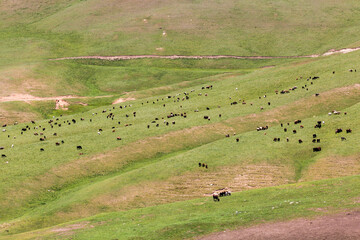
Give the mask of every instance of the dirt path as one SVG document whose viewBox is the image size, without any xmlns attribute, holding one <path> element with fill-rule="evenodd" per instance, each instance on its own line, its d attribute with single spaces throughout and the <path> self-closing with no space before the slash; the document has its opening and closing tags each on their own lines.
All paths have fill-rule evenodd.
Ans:
<svg viewBox="0 0 360 240">
<path fill-rule="evenodd" d="M 0 103 L 3 102 L 22 101 L 26 102 L 37 101 L 46 101 L 57 100 L 62 101 L 66 99 L 76 99 L 95 98 L 101 98 L 112 97 L 112 95 L 100 96 L 92 97 L 88 97 L 69 95 L 62 96 L 48 97 L 38 97 L 28 94 L 11 94 L 10 96 L 2 97 L 0 97 Z"/>
<path fill-rule="evenodd" d="M 226 58 L 237 59 L 279 59 L 302 58 L 314 58 L 322 56 L 327 56 L 338 53 L 343 53 L 343 54 L 355 51 L 360 50 L 360 47 L 356 48 L 347 48 L 338 50 L 332 49 L 323 54 L 319 54 L 299 56 L 244 56 L 222 55 L 197 55 L 193 56 L 179 55 L 132 55 L 110 56 L 89 56 L 69 57 L 50 59 L 51 60 L 66 60 L 87 59 L 111 60 L 121 60 L 142 59 L 147 58 L 170 59 L 222 59 Z"/>
<path fill-rule="evenodd" d="M 245 228 L 233 231 L 226 231 L 213 234 L 200 239 L 205 240 L 216 240 L 220 239 L 229 240 L 265 240 L 269 239 L 286 240 L 290 239 L 295 240 L 309 239 L 316 240 L 324 239 L 329 240 L 348 239 L 346 240 L 355 239 L 360 239 L 360 211 L 339 214 L 330 216 L 326 216 L 311 220 L 303 219 L 298 219 L 286 222 L 263 224 L 247 228 Z"/>
</svg>

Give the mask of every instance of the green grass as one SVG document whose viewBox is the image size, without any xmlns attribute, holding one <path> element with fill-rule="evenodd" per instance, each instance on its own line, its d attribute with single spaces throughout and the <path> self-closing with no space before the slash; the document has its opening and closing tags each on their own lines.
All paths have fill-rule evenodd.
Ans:
<svg viewBox="0 0 360 240">
<path fill-rule="evenodd" d="M 357 72 L 349 72 L 360 57 L 358 52 L 314 59 L 241 60 L 227 59 L 179 60 L 149 59 L 121 61 L 79 60 L 49 61 L 50 58 L 86 55 L 156 54 L 209 55 L 214 54 L 287 56 L 320 53 L 332 49 L 358 45 L 359 2 L 353 0 L 332 2 L 302 0 L 269 2 L 259 0 L 251 2 L 211 1 L 75 1 L 50 0 L 35 4 L 31 1 L 0 2 L 0 83 L 0 97 L 14 93 L 27 93 L 42 97 L 68 94 L 88 97 L 68 100 L 71 104 L 68 111 L 54 110 L 54 102 L 6 102 L 0 104 L 0 124 L 21 120 L 19 124 L 7 126 L 0 134 L 1 153 L 8 157 L 0 159 L 0 238 L 21 239 L 42 237 L 52 239 L 64 237 L 43 228 L 80 221 L 89 221 L 96 227 L 75 231 L 74 239 L 112 238 L 184 239 L 239 226 L 247 226 L 265 221 L 280 221 L 302 216 L 315 216 L 313 208 L 325 208 L 332 212 L 358 208 L 359 176 L 337 178 L 357 174 L 358 160 L 360 78 Z M 229 187 L 236 192 L 231 198 L 225 198 L 217 205 L 204 195 L 222 187 Z M 334 158 L 340 160 L 329 167 L 320 168 L 319 164 Z M 116 105 L 110 105 L 118 97 L 137 99 Z M 275 90 L 292 89 L 295 85 L 298 89 L 286 94 L 275 94 Z M 352 129 L 353 133 L 334 134 L 336 128 Z M 312 144 L 312 135 L 315 131 L 321 139 L 321 144 Z M 187 117 L 166 118 L 171 113 L 186 113 Z M 321 178 L 336 178 L 331 180 L 303 183 L 298 182 Z M 327 123 L 320 129 L 312 128 L 319 119 Z M 336 116 L 326 115 L 333 110 L 349 113 Z M 291 122 L 287 133 L 278 125 Z M 270 125 L 268 131 L 256 131 L 256 127 Z M 313 146 L 322 146 L 322 151 L 316 154 L 312 151 Z M 209 169 L 198 168 L 198 162 L 208 163 Z M 303 130 L 292 122 L 298 119 L 302 120 Z M 281 143 L 273 143 L 273 137 L 281 137 Z M 39 141 L 40 134 L 46 135 L 47 141 Z M 49 125 L 50 119 L 63 126 Z M 318 80 L 306 80 L 311 76 L 320 76 Z M 32 128 L 22 133 L 22 128 L 28 125 Z M 106 117 L 110 112 L 114 114 L 114 120 Z M 37 118 L 35 125 L 28 122 Z M 346 136 L 347 140 L 341 141 L 340 136 Z M 289 201 L 300 202 L 294 206 Z M 312 176 L 314 169 L 321 169 Z M 211 84 L 213 89 L 203 88 Z M 75 149 L 81 144 L 82 151 Z M 211 121 L 203 119 L 210 115 Z"/>
<path fill-rule="evenodd" d="M 359 196 L 359 176 L 282 186 L 248 191 L 234 194 L 230 197 L 222 198 L 219 203 L 213 202 L 210 197 L 152 207 L 145 208 L 128 211 L 103 214 L 47 229 L 15 235 L 14 237 L 20 239 L 63 239 L 62 233 L 53 233 L 57 229 L 65 229 L 80 224 L 81 228 L 66 231 L 67 237 L 74 239 L 146 239 L 167 239 L 183 239 L 236 228 L 240 226 L 246 226 L 268 222 L 283 221 L 299 217 L 312 218 L 319 215 L 329 214 L 341 211 L 351 211 L 359 208 L 359 203 L 354 202 Z M 316 209 L 323 209 L 323 213 L 316 211 Z M 3 235 L 3 239 L 13 239 Z"/>
<path fill-rule="evenodd" d="M 149 1 L 145 3 L 141 1 L 123 1 L 107 0 L 103 1 L 55 0 L 38 2 L 21 0 L 16 2 L 6 0 L 0 4 L 0 81 L 8 91 L 0 91 L 0 96 L 4 96 L 11 92 L 25 92 L 40 96 L 53 96 L 67 94 L 74 94 L 92 96 L 112 94 L 121 95 L 125 92 L 157 88 L 184 82 L 189 82 L 232 70 L 256 68 L 269 65 L 278 65 L 289 60 L 259 60 L 255 61 L 241 60 L 178 60 L 174 61 L 162 60 L 149 60 L 106 62 L 86 61 L 59 63 L 48 63 L 48 58 L 88 55 L 156 54 L 165 55 L 179 54 L 186 55 L 216 55 L 221 54 L 254 56 L 258 55 L 279 56 L 301 55 L 321 53 L 334 48 L 354 47 L 358 45 L 358 2 L 354 0 L 331 2 L 303 0 L 294 2 L 282 0 L 275 3 L 258 0 L 254 2 L 212 1 Z M 154 90 L 137 96 L 146 97 L 152 94 L 164 94 L 163 90 Z M 108 68 L 92 67 L 87 65 L 110 66 L 117 68 Z M 29 108 L 28 111 L 38 112 L 43 110 Z M 8 114 L 4 118 L 15 119 Z M 165 29 L 167 37 L 161 36 Z M 164 48 L 160 52 L 155 48 Z"/>
<path fill-rule="evenodd" d="M 7 148 L 1 152 L 8 156 L 8 165 L 2 161 L 1 188 L 1 203 L 2 221 L 14 224 L 10 229 L 13 233 L 26 231 L 93 215 L 97 213 L 145 207 L 175 201 L 172 197 L 142 199 L 132 198 L 122 207 L 114 205 L 106 199 L 121 199 L 123 189 L 138 189 L 146 197 L 151 193 L 147 192 L 145 185 L 153 186 L 176 183 L 174 192 L 186 195 L 181 185 L 177 187 L 176 182 L 193 174 L 200 174 L 197 166 L 197 162 L 206 162 L 210 167 L 209 172 L 221 172 L 223 167 L 255 165 L 285 166 L 283 180 L 275 180 L 274 184 L 299 181 L 310 165 L 321 159 L 331 156 L 344 157 L 358 154 L 356 140 L 359 136 L 356 121 L 359 115 L 359 94 L 357 73 L 351 73 L 347 70 L 358 57 L 358 53 L 329 57 L 303 64 L 291 63 L 274 68 L 257 70 L 247 74 L 225 78 L 220 81 L 208 79 L 208 83 L 182 90 L 190 93 L 190 99 L 176 101 L 178 90 L 169 94 L 175 97 L 170 99 L 166 96 L 157 96 L 121 104 L 129 107 L 120 110 L 118 105 L 98 108 L 84 113 L 61 117 L 59 121 L 64 127 L 51 129 L 45 120 L 29 126 L 45 126 L 47 130 L 30 130 L 21 135 L 19 130 L 28 123 L 8 127 L 6 132 L 1 134 L 1 143 Z M 321 146 L 324 150 L 318 154 L 313 153 L 311 139 L 314 132 L 313 127 L 318 119 L 326 121 L 326 126 L 317 131 L 322 140 Z M 166 117 L 170 112 L 179 113 L 187 112 L 187 118 L 175 117 L 176 125 L 165 126 L 161 117 Z M 304 130 L 292 125 L 288 133 L 284 133 L 278 123 L 303 119 Z M 339 136 L 334 136 L 334 130 L 339 127 L 354 129 L 346 143 L 340 141 Z M 287 95 L 275 95 L 275 90 L 288 89 L 296 85 L 298 89 Z M 346 116 L 327 116 L 327 112 L 334 109 L 349 112 Z M 256 127 L 266 125 L 275 126 L 268 130 L 265 137 L 262 132 L 254 131 Z M 39 136 L 33 136 L 34 132 L 44 132 L 48 140 L 44 142 L 39 142 Z M 235 132 L 240 139 L 240 143 L 236 143 L 234 138 L 224 138 L 225 134 Z M 312 86 L 305 76 L 320 76 Z M 230 105 L 234 100 L 246 99 L 247 104 Z M 114 120 L 105 118 L 110 109 L 115 115 Z M 82 145 L 84 156 L 78 156 L 77 145 Z M 62 121 L 77 119 L 77 124 L 68 125 Z M 156 117 L 160 117 L 158 129 L 151 121 Z M 282 142 L 276 144 L 271 140 L 275 137 L 281 137 Z M 212 91 L 201 87 L 210 84 L 214 85 Z M 226 186 L 231 183 L 224 178 L 221 186 Z M 305 84 L 309 84 L 309 92 L 300 87 Z M 295 136 L 290 132 L 295 128 L 300 132 Z M 211 116 L 211 121 L 203 120 L 204 115 Z M 301 145 L 296 142 L 299 137 L 305 142 Z M 60 146 L 54 144 L 62 140 L 66 142 Z M 96 134 L 100 127 L 104 130 L 100 135 Z M 138 112 L 136 119 L 131 115 L 134 111 Z M 290 144 L 284 141 L 287 136 L 291 139 Z M 187 186 L 192 192 L 197 186 Z M 39 153 L 39 148 L 45 148 L 45 152 Z M 123 140 L 117 141 L 116 136 L 121 136 Z M 319 97 L 314 97 L 314 93 L 320 93 Z M 134 125 L 127 127 L 123 126 L 130 123 Z M 258 99 L 266 93 L 266 98 Z M 271 101 L 271 106 L 267 106 L 267 101 Z M 51 136 L 54 131 L 59 136 Z M 261 106 L 265 107 L 264 111 L 259 110 Z M 15 145 L 14 149 L 10 148 L 11 143 Z M 112 126 L 117 132 L 112 133 Z M 193 111 L 199 109 L 198 113 Z"/>
</svg>

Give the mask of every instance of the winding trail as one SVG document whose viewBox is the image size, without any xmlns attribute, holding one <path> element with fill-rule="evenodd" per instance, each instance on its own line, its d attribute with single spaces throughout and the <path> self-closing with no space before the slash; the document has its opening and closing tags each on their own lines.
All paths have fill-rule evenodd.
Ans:
<svg viewBox="0 0 360 240">
<path fill-rule="evenodd" d="M 360 46 L 356 48 L 346 48 L 338 50 L 332 49 L 323 54 L 319 54 L 299 56 L 245 56 L 223 55 L 196 55 L 192 56 L 182 55 L 130 55 L 108 56 L 89 56 L 67 57 L 53 59 L 49 59 L 54 61 L 63 60 L 69 60 L 88 59 L 111 60 L 109 61 L 118 60 L 144 59 L 148 58 L 167 59 L 281 59 L 304 58 L 315 58 L 323 56 L 327 56 L 332 55 L 338 53 L 343 53 L 343 54 L 355 51 L 360 50 Z"/>
<path fill-rule="evenodd" d="M 353 240 L 360 239 L 360 211 L 356 211 L 354 212 L 342 213 L 334 215 L 328 215 L 313 219 L 308 219 L 300 218 L 285 222 L 279 222 L 262 224 L 236 230 L 216 233 L 200 238 L 202 240 L 216 240 L 220 239 L 235 240 L 270 240 L 274 239 L 281 240 L 289 240 L 287 239 L 298 240 L 308 239 L 317 240 L 335 240 L 342 239 Z"/>
<path fill-rule="evenodd" d="M 38 97 L 28 94 L 20 94 L 16 93 L 8 96 L 0 97 L 0 103 L 3 102 L 23 101 L 28 103 L 32 101 L 47 101 L 56 100 L 75 99 L 79 99 L 96 98 L 100 98 L 113 97 L 113 95 L 100 96 L 90 97 L 83 96 L 67 95 L 63 96 L 45 97 Z"/>
</svg>

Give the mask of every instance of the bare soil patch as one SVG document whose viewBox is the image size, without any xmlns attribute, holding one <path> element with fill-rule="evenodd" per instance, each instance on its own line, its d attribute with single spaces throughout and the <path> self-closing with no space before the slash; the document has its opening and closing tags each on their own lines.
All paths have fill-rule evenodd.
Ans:
<svg viewBox="0 0 360 240">
<path fill-rule="evenodd" d="M 68 108 L 66 108 L 70 105 L 67 101 L 59 99 L 60 100 L 56 100 L 56 104 L 55 109 L 57 110 L 61 109 L 62 110 L 68 110 Z"/>
<path fill-rule="evenodd" d="M 201 238 L 203 240 L 213 240 L 217 239 L 236 240 L 264 240 L 268 239 L 287 240 L 289 239 L 296 240 L 310 239 L 315 240 L 335 240 L 344 239 L 351 240 L 360 239 L 360 211 L 356 211 L 354 212 L 337 214 L 335 215 L 325 216 L 314 219 L 303 219 L 303 218 L 285 222 L 263 224 L 247 228 L 243 228 L 235 231 L 226 231 L 214 234 Z"/>
<path fill-rule="evenodd" d="M 26 102 L 35 101 L 48 101 L 55 100 L 74 99 L 80 99 L 91 98 L 93 97 L 89 97 L 70 95 L 61 96 L 45 97 L 38 97 L 28 94 L 24 94 L 16 93 L 8 96 L 0 97 L 0 102 L 5 102 L 22 101 Z M 92 98 L 101 98 L 112 97 L 112 95 L 108 95 L 106 96 L 97 96 Z"/>
<path fill-rule="evenodd" d="M 116 104 L 129 101 L 135 100 L 137 99 L 133 98 L 129 97 L 130 98 L 120 98 L 115 100 L 112 104 Z"/>
</svg>

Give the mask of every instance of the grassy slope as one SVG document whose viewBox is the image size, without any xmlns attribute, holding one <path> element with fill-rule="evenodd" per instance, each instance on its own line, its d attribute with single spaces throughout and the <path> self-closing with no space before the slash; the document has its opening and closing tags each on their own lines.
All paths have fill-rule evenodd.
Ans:
<svg viewBox="0 0 360 240">
<path fill-rule="evenodd" d="M 259 70 L 247 75 L 225 79 L 220 82 L 213 82 L 214 90 L 201 90 L 201 86 L 196 86 L 188 101 L 175 102 L 171 99 L 157 101 L 158 97 L 149 98 L 150 102 L 142 106 L 140 101 L 134 101 L 131 108 L 122 110 L 113 110 L 116 116 L 114 121 L 105 118 L 106 114 L 100 113 L 103 108 L 97 110 L 98 116 L 92 116 L 91 112 L 71 117 L 64 117 L 63 120 L 84 117 L 87 121 L 54 130 L 45 130 L 46 135 L 50 138 L 47 142 L 41 143 L 32 134 L 33 130 L 20 136 L 19 128 L 24 125 L 10 126 L 7 132 L 0 135 L 3 143 L 7 148 L 2 152 L 8 155 L 9 164 L 3 164 L 2 185 L 2 211 L 7 220 L 26 214 L 14 222 L 12 232 L 22 231 L 91 215 L 105 211 L 128 209 L 178 200 L 174 194 L 196 197 L 214 190 L 200 183 L 181 186 L 181 182 L 185 179 L 200 178 L 209 184 L 217 180 L 211 179 L 205 180 L 208 175 L 198 170 L 197 161 L 209 163 L 210 172 L 218 173 L 236 167 L 244 168 L 248 165 L 266 164 L 272 167 L 283 167 L 284 179 L 273 178 L 268 185 L 275 185 L 299 180 L 310 164 L 329 156 L 354 156 L 358 154 L 355 142 L 358 137 L 356 121 L 359 115 L 358 108 L 359 96 L 358 75 L 347 71 L 358 57 L 358 52 L 347 55 L 335 56 L 300 65 L 291 64 L 276 68 Z M 273 137 L 281 137 L 284 141 L 285 135 L 278 126 L 270 129 L 266 137 L 260 132 L 253 131 L 256 126 L 272 125 L 282 121 L 291 121 L 298 118 L 303 118 L 305 128 L 295 137 L 290 132 L 291 143 L 282 142 L 277 145 L 271 141 Z M 188 119 L 175 118 L 176 124 L 165 128 L 161 119 L 159 128 L 152 126 L 149 130 L 145 127 L 156 117 L 165 116 L 171 112 L 188 112 Z M 323 152 L 317 154 L 311 153 L 312 143 L 310 143 L 314 123 L 320 119 L 326 119 L 326 127 L 320 130 Z M 335 137 L 333 132 L 337 127 L 352 128 L 354 133 L 348 136 L 348 144 L 341 143 L 339 137 Z M 215 187 L 230 186 L 241 191 L 248 188 L 233 183 L 224 177 Z M 305 77 L 296 81 L 299 76 L 315 76 L 320 76 L 307 91 L 301 89 L 302 84 L 309 84 Z M 300 88 L 289 95 L 274 95 L 274 89 L 287 89 L 296 85 Z M 325 113 L 334 109 L 350 112 L 347 116 L 328 118 Z M 234 149 L 234 138 L 222 139 L 225 133 L 237 133 L 241 140 L 238 148 Z M 165 192 L 165 196 L 152 199 L 153 193 L 147 188 L 148 184 Z M 230 96 L 234 99 L 247 99 L 247 105 L 230 106 Z M 84 149 L 85 156 L 79 157 L 75 147 L 80 142 Z M 139 193 L 128 198 L 125 205 L 123 192 L 134 191 Z M 137 117 L 126 118 L 125 113 L 130 113 L 137 111 Z M 56 147 L 54 143 L 61 140 L 66 140 L 64 146 Z M 298 137 L 307 142 L 301 145 L 295 143 Z M 254 187 L 262 186 L 259 179 L 254 179 Z M 211 115 L 211 122 L 205 121 L 203 115 Z M 99 127 L 105 130 L 99 137 L 96 133 Z M 228 149 L 225 155 L 215 149 Z M 47 150 L 39 155 L 39 147 L 43 147 Z M 59 137 L 51 137 L 51 132 L 57 132 Z M 117 135 L 124 139 L 120 142 L 115 140 Z M 268 94 L 266 99 L 257 99 L 264 94 Z M 111 126 L 116 126 L 116 133 L 111 132 Z M 16 151 L 8 147 L 14 142 Z M 317 99 L 313 95 L 317 92 L 322 93 Z M 260 112 L 260 106 L 265 106 L 265 112 Z M 272 105 L 266 108 L 266 101 L 270 101 Z M 130 127 L 123 127 L 127 123 L 135 124 Z M 189 130 L 189 127 L 207 125 Z M 7 137 L 16 135 L 16 140 Z M 219 113 L 223 114 L 222 118 L 216 117 Z M 88 122 L 89 118 L 93 118 L 93 123 Z M 162 107 L 161 103 L 166 103 L 166 108 Z M 193 112 L 197 108 L 201 113 Z M 204 97 L 206 91 L 210 96 Z M 166 188 L 173 185 L 173 189 Z M 200 91 L 203 95 L 197 96 Z M 13 201 L 15 195 L 17 200 Z"/>
<path fill-rule="evenodd" d="M 227 1 L 157 1 L 143 2 L 106 0 L 102 1 L 38 1 L 26 0 L 17 2 L 4 0 L 0 3 L 1 19 L 0 46 L 1 96 L 11 92 L 30 93 L 40 96 L 75 94 L 92 96 L 112 93 L 120 95 L 127 91 L 137 89 L 135 97 L 149 97 L 150 104 L 140 105 L 142 101 L 134 101 L 131 108 L 116 112 L 115 121 L 106 120 L 100 112 L 104 107 L 93 110 L 100 113 L 93 118 L 90 112 L 62 118 L 66 120 L 75 117 L 79 123 L 63 128 L 55 128 L 60 137 L 53 137 L 48 125 L 45 132 L 49 140 L 41 143 L 30 132 L 20 135 L 19 127 L 25 125 L 11 126 L 6 133 L 0 132 L 1 144 L 5 146 L 6 159 L 1 159 L 0 194 L 3 229 L 8 229 L 7 222 L 12 221 L 11 234 L 89 216 L 106 211 L 115 211 L 176 201 L 179 192 L 183 199 L 198 197 L 213 190 L 202 183 L 180 185 L 185 180 L 199 178 L 210 184 L 215 180 L 208 175 L 245 168 L 249 165 L 268 173 L 269 179 L 262 186 L 259 179 L 244 179 L 256 187 L 281 184 L 301 180 L 311 166 L 330 157 L 346 156 L 354 166 L 358 166 L 358 154 L 354 141 L 358 136 L 357 126 L 359 94 L 357 73 L 349 73 L 346 69 L 353 68 L 359 53 L 321 59 L 297 62 L 272 69 L 247 71 L 252 68 L 267 65 L 275 65 L 284 61 L 182 61 L 145 60 L 125 62 L 74 61 L 48 62 L 47 58 L 93 54 L 105 55 L 126 54 L 219 54 L 246 55 L 295 55 L 320 53 L 332 48 L 355 46 L 358 42 L 358 1 L 329 2 L 304 0 L 295 2 L 279 1 L 275 4 L 258 0 L 251 3 Z M 306 119 L 306 127 L 298 136 L 308 141 L 300 147 L 291 141 L 289 149 L 283 149 L 284 142 L 274 146 L 272 137 L 286 137 L 279 128 L 270 129 L 267 137 L 252 130 L 258 125 L 276 125 L 280 121 L 292 121 L 298 118 Z M 332 118 L 327 128 L 321 130 L 324 150 L 318 155 L 311 154 L 311 129 L 317 115 L 324 119 L 327 112 L 334 109 L 350 111 L 347 118 Z M 19 117 L 13 109 L 20 109 L 26 119 L 49 116 L 51 103 L 27 105 L 19 103 L 0 104 L 0 113 L 12 112 L 12 119 Z M 165 116 L 171 112 L 188 112 L 188 119 L 175 118 L 177 125 L 152 127 L 147 132 L 146 125 L 157 116 Z M 178 103 L 166 100 L 166 109 L 160 106 L 152 95 L 183 92 L 197 89 L 190 96 L 190 100 Z M 224 156 L 210 149 L 228 149 L 234 138 L 223 140 L 224 134 L 237 132 L 243 144 L 231 154 Z M 355 130 L 346 146 L 333 136 L 333 130 L 338 127 L 350 127 Z M 305 77 L 320 74 L 320 79 L 306 91 L 300 88 L 306 82 Z M 280 96 L 273 94 L 274 89 L 287 89 L 296 85 L 300 89 L 288 95 Z M 236 190 L 248 189 L 225 178 L 220 178 L 219 187 L 233 185 Z M 151 198 L 155 193 L 149 190 L 148 185 L 161 188 L 167 194 L 162 198 Z M 210 166 L 209 173 L 199 171 L 196 165 L 199 160 L 207 162 Z M 200 84 L 214 84 L 214 88 L 206 98 Z M 247 99 L 248 105 L 229 106 L 230 101 Z M 109 99 L 96 101 L 89 108 L 110 103 Z M 84 146 L 84 156 L 80 156 L 74 147 L 79 144 Z M 267 108 L 266 101 L 257 99 L 266 93 L 272 105 Z M 285 179 L 274 178 L 271 174 L 280 169 Z M 123 192 L 141 192 L 130 197 L 125 202 Z M 138 111 L 136 120 L 123 115 Z M 55 141 L 66 140 L 64 145 L 55 148 Z M 354 169 L 347 168 L 343 175 L 354 174 Z M 203 115 L 211 115 L 211 123 L 202 119 Z M 96 135 L 99 127 L 105 129 L 101 136 Z M 312 97 L 317 91 L 322 93 L 320 99 Z M 329 177 L 341 176 L 333 169 Z M 72 113 L 85 110 L 73 106 Z M 40 156 L 39 147 L 43 147 L 47 150 Z M 138 83 L 151 81 L 148 87 Z M 124 123 L 133 123 L 132 127 L 125 128 Z M 113 126 L 117 126 L 116 133 L 110 133 Z M 120 142 L 114 139 L 119 135 L 124 139 Z M 260 106 L 264 106 L 266 111 L 260 114 Z M 85 117 L 86 122 L 79 122 L 80 117 Z M 254 156 L 253 150 L 259 151 L 259 156 Z M 88 121 L 89 117 L 95 120 L 91 125 Z M 196 106 L 201 113 L 193 113 Z M 254 143 L 263 142 L 264 148 Z M 305 76 L 302 80 L 294 80 L 300 76 Z M 354 178 L 349 181 L 357 183 L 358 179 Z M 224 116 L 220 119 L 216 116 L 220 113 Z M 233 171 L 229 178 L 237 176 Z M 164 29 L 167 37 L 161 36 Z M 9 149 L 14 142 L 15 148 Z"/>
<path fill-rule="evenodd" d="M 88 96 L 114 94 L 120 95 L 130 90 L 165 86 L 170 82 L 193 81 L 205 76 L 212 76 L 220 72 L 218 69 L 233 64 L 226 61 L 202 61 L 211 64 L 214 71 L 201 71 L 193 69 L 194 60 L 174 65 L 176 69 L 181 65 L 192 68 L 188 71 L 163 68 L 172 64 L 161 61 L 148 60 L 159 68 L 143 68 L 144 61 L 132 63 L 130 68 L 126 67 L 118 68 L 113 72 L 106 68 L 92 68 L 74 63 L 48 63 L 47 59 L 57 57 L 87 55 L 144 54 L 207 54 L 258 55 L 296 55 L 321 53 L 333 48 L 340 48 L 358 45 L 358 1 L 345 1 L 329 2 L 304 0 L 300 1 L 278 1 L 274 3 L 258 0 L 254 2 L 213 1 L 123 1 L 107 0 L 103 1 L 55 0 L 40 1 L 28 0 L 15 1 L 5 0 L 0 2 L 0 81 L 3 86 L 0 90 L 0 97 L 13 93 L 28 93 L 38 96 L 55 96 L 65 94 L 75 94 Z M 49 116 L 53 109 L 32 106 L 14 108 L 18 112 L 22 111 L 25 119 L 29 119 L 35 116 Z M 2 114 L 0 121 L 21 120 L 21 117 L 17 117 L 1 102 L 0 110 Z M 237 61 L 236 68 L 251 68 L 280 63 L 276 61 L 268 65 L 258 61 Z M 79 111 L 79 106 L 75 106 L 71 113 Z M 162 37 L 163 29 L 167 33 L 166 37 Z M 152 83 L 144 86 L 144 81 Z M 87 108 L 97 106 L 99 102 Z M 161 47 L 163 51 L 156 51 Z"/>
<path fill-rule="evenodd" d="M 19 234 L 12 237 L 4 236 L 0 239 L 62 239 L 71 237 L 73 239 L 183 239 L 220 231 L 272 221 L 282 221 L 298 217 L 310 217 L 342 211 L 351 211 L 360 207 L 358 199 L 360 194 L 359 189 L 359 176 L 282 186 L 248 191 L 234 194 L 230 197 L 222 198 L 220 203 L 213 202 L 211 198 L 203 198 L 128 211 L 103 214 L 47 229 Z"/>
</svg>

